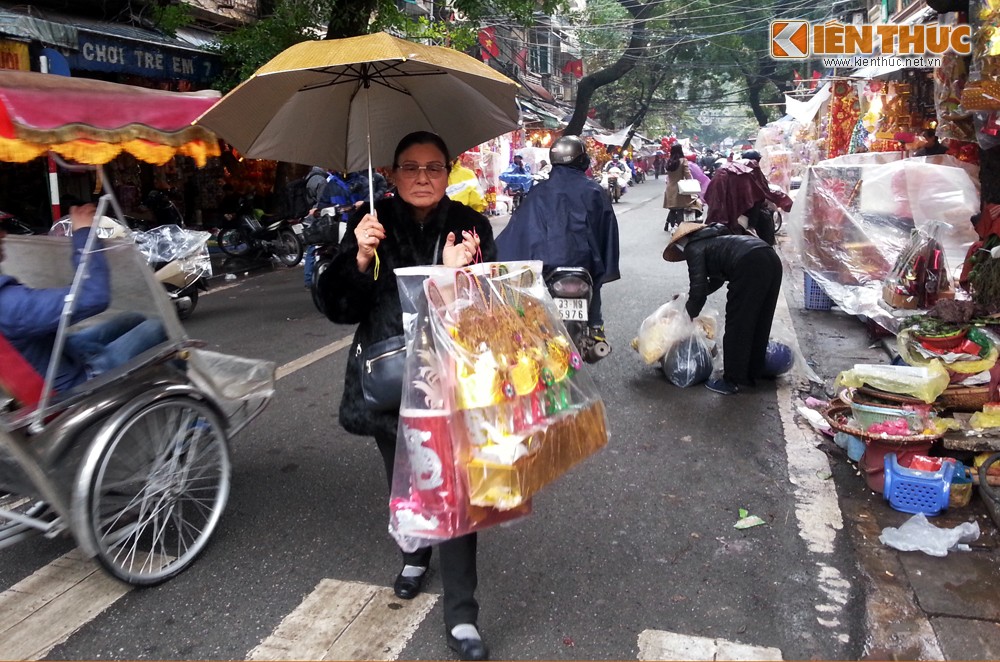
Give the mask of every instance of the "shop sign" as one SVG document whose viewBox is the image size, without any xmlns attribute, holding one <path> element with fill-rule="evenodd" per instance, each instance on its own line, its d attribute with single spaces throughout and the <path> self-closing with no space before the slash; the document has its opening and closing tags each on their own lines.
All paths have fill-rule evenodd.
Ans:
<svg viewBox="0 0 1000 662">
<path fill-rule="evenodd" d="M 155 44 L 123 41 L 80 32 L 78 51 L 68 58 L 71 69 L 125 73 L 160 79 L 181 79 L 196 82 L 209 82 L 217 76 L 220 68 L 218 59 L 212 55 L 172 49 Z"/>
<path fill-rule="evenodd" d="M 30 65 L 28 45 L 24 43 L 6 40 L 0 40 L 0 69 L 30 71 Z"/>
<path fill-rule="evenodd" d="M 770 47 L 772 59 L 803 59 L 813 56 L 830 56 L 833 60 L 840 56 L 852 62 L 834 63 L 826 66 L 851 66 L 855 57 L 870 58 L 874 56 L 889 57 L 916 57 L 940 56 L 949 52 L 964 56 L 971 54 L 972 42 L 971 26 L 967 24 L 944 25 L 940 24 L 846 24 L 836 21 L 813 24 L 804 20 L 783 20 L 770 23 Z"/>
</svg>

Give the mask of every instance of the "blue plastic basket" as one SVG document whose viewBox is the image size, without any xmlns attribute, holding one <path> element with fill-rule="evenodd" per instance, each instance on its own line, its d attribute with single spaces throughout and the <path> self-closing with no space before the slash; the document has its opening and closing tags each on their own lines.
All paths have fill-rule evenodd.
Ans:
<svg viewBox="0 0 1000 662">
<path fill-rule="evenodd" d="M 804 306 L 806 310 L 817 310 L 828 311 L 833 307 L 834 303 L 826 294 L 820 285 L 812 278 L 808 272 L 804 272 Z"/>
<path fill-rule="evenodd" d="M 898 465 L 895 452 L 884 456 L 884 486 L 883 495 L 893 508 L 900 511 L 913 514 L 922 513 L 928 516 L 936 515 L 948 508 L 952 476 L 955 469 L 954 462 L 949 460 L 944 461 L 940 470 L 932 472 L 912 469 Z"/>
</svg>

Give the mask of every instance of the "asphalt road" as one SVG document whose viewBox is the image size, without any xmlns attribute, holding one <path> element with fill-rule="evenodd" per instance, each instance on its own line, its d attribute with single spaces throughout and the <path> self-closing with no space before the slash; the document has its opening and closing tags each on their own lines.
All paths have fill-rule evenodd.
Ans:
<svg viewBox="0 0 1000 662">
<path fill-rule="evenodd" d="M 663 262 L 662 182 L 651 180 L 630 190 L 618 205 L 623 279 L 604 288 L 606 327 L 614 352 L 591 370 L 607 406 L 610 440 L 605 448 L 536 497 L 531 517 L 482 533 L 479 545 L 481 629 L 495 659 L 706 659 L 700 644 L 730 642 L 755 647 L 756 652 L 719 648 L 718 658 L 858 659 L 865 637 L 861 588 L 825 462 L 792 419 L 792 389 L 785 379 L 727 398 L 699 386 L 678 389 L 628 347 L 644 317 L 687 285 L 685 266 Z M 159 587 L 131 591 L 82 620 L 81 628 L 46 653 L 51 659 L 244 659 L 326 579 L 388 587 L 399 568 L 399 556 L 386 532 L 386 485 L 373 440 L 347 435 L 336 423 L 347 350 L 340 349 L 281 378 L 270 407 L 232 442 L 233 490 L 223 522 L 204 555 L 188 571 Z M 333 325 L 315 311 L 298 268 L 259 272 L 233 282 L 218 280 L 186 325 L 190 336 L 207 341 L 210 349 L 288 364 L 353 334 L 353 327 Z M 11 587 L 73 549 L 73 541 L 35 539 L 0 552 L 0 589 Z M 411 659 L 447 659 L 439 601 L 415 623 L 399 655 Z M 767 524 L 744 530 L 734 529 L 741 507 L 762 518 Z M 790 334 L 793 322 L 782 305 L 774 330 Z M 439 594 L 442 586 L 434 561 L 427 591 Z M 655 648 L 673 639 L 665 633 L 681 634 L 681 648 Z M 0 618 L 11 617 L 0 595 Z M 724 292 L 711 301 L 722 312 Z M 323 615 L 307 625 L 322 630 Z"/>
</svg>

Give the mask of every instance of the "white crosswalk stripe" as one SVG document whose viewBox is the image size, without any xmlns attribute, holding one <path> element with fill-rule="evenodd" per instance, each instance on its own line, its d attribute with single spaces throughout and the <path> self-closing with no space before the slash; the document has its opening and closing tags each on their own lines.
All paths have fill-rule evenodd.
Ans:
<svg viewBox="0 0 1000 662">
<path fill-rule="evenodd" d="M 692 636 L 657 630 L 644 630 L 638 637 L 639 660 L 729 660 L 740 661 L 763 660 L 783 660 L 782 653 L 778 648 L 753 646 L 721 639 Z"/>
<path fill-rule="evenodd" d="M 0 594 L 0 655 L 7 660 L 33 660 L 42 658 L 55 646 L 65 641 L 74 633 L 129 591 L 130 587 L 112 578 L 92 559 L 87 558 L 77 549 L 55 560 Z"/>
<path fill-rule="evenodd" d="M 396 660 L 437 599 L 437 595 L 422 593 L 412 600 L 400 600 L 394 596 L 392 589 L 359 583 L 324 579 L 302 603 L 285 618 L 275 631 L 248 655 L 248 660 Z"/>
</svg>

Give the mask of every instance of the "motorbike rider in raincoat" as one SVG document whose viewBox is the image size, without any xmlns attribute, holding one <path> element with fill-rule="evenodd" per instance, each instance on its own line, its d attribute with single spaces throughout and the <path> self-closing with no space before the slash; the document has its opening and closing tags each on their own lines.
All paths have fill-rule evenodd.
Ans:
<svg viewBox="0 0 1000 662">
<path fill-rule="evenodd" d="M 536 184 L 531 195 L 526 197 L 496 241 L 499 261 L 541 260 L 546 270 L 565 266 L 586 268 L 593 279 L 593 294 L 588 317 L 595 337 L 604 340 L 603 318 L 601 307 L 601 285 L 619 279 L 619 235 L 617 219 L 609 199 L 599 184 L 585 175 L 590 163 L 583 141 L 578 136 L 563 136 L 554 142 L 550 150 L 550 161 L 553 166 L 548 179 Z"/>
</svg>

